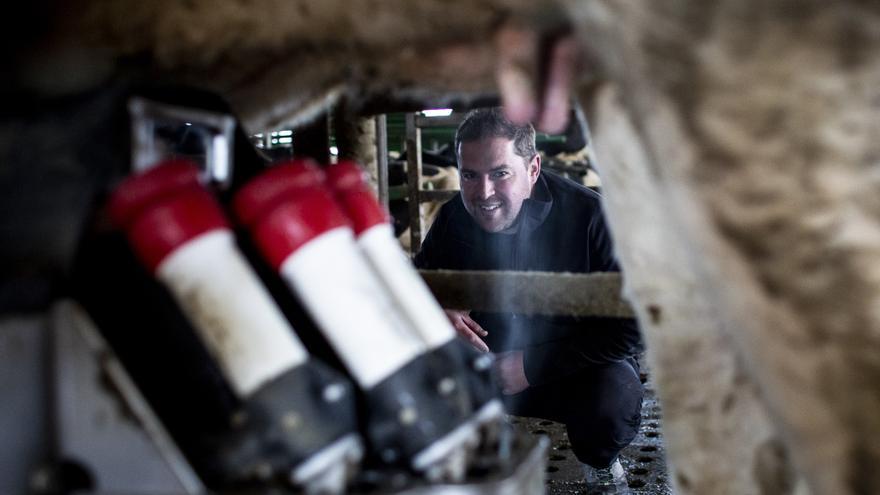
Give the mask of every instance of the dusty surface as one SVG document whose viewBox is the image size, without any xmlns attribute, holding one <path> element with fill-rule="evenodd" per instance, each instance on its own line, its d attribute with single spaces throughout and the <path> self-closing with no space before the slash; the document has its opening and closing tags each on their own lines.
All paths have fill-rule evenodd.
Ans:
<svg viewBox="0 0 880 495">
<path fill-rule="evenodd" d="M 523 22 L 542 30 L 555 30 L 565 20 L 554 1 L 537 4 L 522 0 L 443 1 L 433 0 L 416 2 L 359 0 L 340 3 L 321 0 L 218 1 L 214 0 L 137 2 L 132 0 L 112 2 L 83 0 L 54 4 L 46 10 L 55 27 L 52 36 L 32 46 L 19 47 L 30 59 L 13 77 L 44 92 L 60 94 L 87 89 L 116 74 L 131 74 L 154 81 L 183 82 L 216 91 L 228 98 L 247 129 L 254 132 L 296 122 L 300 122 L 346 95 L 381 95 L 399 98 L 439 98 L 450 89 L 460 94 L 492 92 L 496 50 L 491 40 L 493 31 L 504 22 Z M 71 68 L 69 78 L 57 78 L 57 67 Z"/>
<path fill-rule="evenodd" d="M 653 370 L 659 398 L 663 401 L 668 453 L 676 462 L 671 481 L 680 493 L 761 493 L 755 453 L 766 445 L 779 445 L 768 409 L 757 393 L 757 387 L 726 331 L 716 306 L 700 288 L 701 276 L 693 266 L 692 252 L 676 231 L 667 201 L 649 164 L 650 158 L 641 147 L 635 120 L 628 118 L 618 94 L 605 87 L 594 95 L 594 135 L 602 178 L 606 213 L 615 236 L 618 257 L 625 268 L 625 294 L 634 304 L 648 348 L 647 361 Z M 731 462 L 717 462 L 721 457 Z"/>
<path fill-rule="evenodd" d="M 674 256 L 659 275 L 672 279 L 689 272 L 690 287 L 655 284 L 653 288 L 676 292 L 661 313 L 677 319 L 687 287 L 694 293 L 688 300 L 710 307 L 716 323 L 705 327 L 704 339 L 695 334 L 694 347 L 669 348 L 671 361 L 657 364 L 658 373 L 677 373 L 690 364 L 687 355 L 706 357 L 699 342 L 724 341 L 721 362 L 730 361 L 732 399 L 704 402 L 709 417 L 771 430 L 722 454 L 728 465 L 748 468 L 713 481 L 716 487 L 738 479 L 758 493 L 786 493 L 803 490 L 791 468 L 802 474 L 815 493 L 873 493 L 880 490 L 880 473 L 871 467 L 880 459 L 880 417 L 870 412 L 880 409 L 880 361 L 874 351 L 880 344 L 877 297 L 880 292 L 880 211 L 876 197 L 880 143 L 875 139 L 880 111 L 880 60 L 863 54 L 880 49 L 880 13 L 874 3 L 842 2 L 827 10 L 822 2 L 732 2 L 656 4 L 649 16 L 640 2 L 606 2 L 591 31 L 619 91 L 619 111 L 632 121 L 627 146 L 643 156 L 618 154 L 614 164 L 628 164 L 630 173 L 611 188 L 603 175 L 615 234 L 632 238 L 648 219 L 624 205 L 641 197 L 643 206 L 662 212 L 655 215 L 668 236 L 651 239 L 660 261 L 671 247 Z M 688 433 L 670 435 L 680 489 L 690 491 L 700 455 L 686 453 Z M 622 262 L 637 287 L 648 289 L 635 255 Z M 728 406 L 742 406 L 747 397 L 752 415 L 723 413 Z M 661 397 L 677 401 L 664 393 L 669 382 L 658 376 Z M 599 151 L 600 172 L 613 175 L 613 164 L 603 165 Z M 649 302 L 651 295 L 633 290 L 634 299 Z M 694 381 L 694 389 L 711 395 L 713 390 Z"/>
</svg>

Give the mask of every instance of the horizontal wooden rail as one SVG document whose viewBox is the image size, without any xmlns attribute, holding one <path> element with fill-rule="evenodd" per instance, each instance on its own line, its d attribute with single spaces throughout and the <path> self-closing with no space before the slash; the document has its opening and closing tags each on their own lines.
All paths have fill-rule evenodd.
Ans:
<svg viewBox="0 0 880 495">
<path fill-rule="evenodd" d="M 474 271 L 420 270 L 421 275 L 443 307 L 493 312 L 510 312 L 527 314 L 615 317 L 634 317 L 632 307 L 621 297 L 622 279 L 619 273 L 610 272 L 594 273 L 519 272 L 513 271 Z"/>
</svg>

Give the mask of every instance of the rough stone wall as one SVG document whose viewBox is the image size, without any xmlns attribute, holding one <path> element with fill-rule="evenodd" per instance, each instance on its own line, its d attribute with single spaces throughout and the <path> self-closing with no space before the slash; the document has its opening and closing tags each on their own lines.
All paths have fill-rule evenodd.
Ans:
<svg viewBox="0 0 880 495">
<path fill-rule="evenodd" d="M 606 85 L 595 93 L 586 93 L 582 99 L 593 107 L 592 126 L 603 183 L 606 211 L 616 238 L 619 258 L 626 271 L 626 295 L 635 305 L 647 343 L 649 360 L 664 408 L 664 429 L 669 457 L 670 478 L 678 493 L 787 493 L 791 484 L 783 472 L 784 484 L 767 480 L 755 452 L 779 444 L 766 407 L 757 395 L 756 387 L 720 324 L 720 316 L 709 299 L 701 291 L 700 276 L 694 268 L 688 246 L 676 233 L 675 220 L 670 213 L 670 202 L 652 171 L 651 161 L 617 91 Z M 770 484 L 769 490 L 762 490 L 763 484 Z"/>
<path fill-rule="evenodd" d="M 639 176 L 656 194 L 646 202 L 672 219 L 662 223 L 673 239 L 648 239 L 659 247 L 680 245 L 688 259 L 668 263 L 657 276 L 674 279 L 693 266 L 695 302 L 708 304 L 720 324 L 706 327 L 707 335 L 720 330 L 721 356 L 734 354 L 733 369 L 743 370 L 742 387 L 726 387 L 747 400 L 759 426 L 769 421 L 773 431 L 763 440 L 739 440 L 746 462 L 758 471 L 763 459 L 789 455 L 816 493 L 876 493 L 880 488 L 880 477 L 873 467 L 880 458 L 880 418 L 875 413 L 880 405 L 880 360 L 877 356 L 880 232 L 877 129 L 880 106 L 880 60 L 866 55 L 880 49 L 880 19 L 875 5 L 864 2 L 842 2 L 830 5 L 814 2 L 675 2 L 651 3 L 619 1 L 593 4 L 582 25 L 594 46 L 593 59 L 620 88 L 619 109 L 631 120 L 630 130 L 606 130 L 610 135 L 631 133 L 614 147 L 595 140 L 609 162 L 603 168 L 612 227 L 618 237 L 633 238 L 632 229 L 651 226 L 645 215 L 634 213 L 631 201 L 643 201 L 633 190 Z M 638 308 L 658 296 L 638 293 L 646 283 L 633 245 L 620 248 Z M 686 372 L 687 346 L 672 351 L 679 360 L 664 365 L 661 327 L 648 327 L 661 374 Z M 667 437 L 676 467 L 700 464 L 687 433 L 671 432 Z M 644 156 L 623 159 L 631 171 L 612 184 L 626 142 L 642 149 Z M 678 396 L 668 375 L 660 383 L 661 393 L 675 409 Z M 765 493 L 781 491 L 769 473 L 755 479 Z M 671 318 L 689 316 L 700 306 L 676 315 L 674 310 L 683 293 L 673 299 Z M 614 113 L 607 96 L 597 102 L 601 113 Z M 729 366 L 723 356 L 711 377 Z M 736 392 L 752 383 L 758 386 L 753 393 Z M 682 417 L 666 417 L 671 429 Z M 776 476 L 785 487 L 792 483 Z"/>
<path fill-rule="evenodd" d="M 62 85 L 50 66 L 74 56 L 82 71 L 89 70 L 81 61 L 88 60 L 93 79 L 108 76 L 107 66 L 123 70 L 148 62 L 152 77 L 190 83 L 220 92 L 228 98 L 248 129 L 256 131 L 304 120 L 349 91 L 425 98 L 430 89 L 436 95 L 447 91 L 468 92 L 491 90 L 495 48 L 488 40 L 499 24 L 524 19 L 539 26 L 556 26 L 563 20 L 552 2 L 537 4 L 523 0 L 433 0 L 414 2 L 407 0 L 354 0 L 341 2 L 320 0 L 196 0 L 184 2 L 173 0 L 108 2 L 82 0 L 66 3 L 54 13 L 58 23 L 51 44 L 40 52 L 40 59 L 55 62 L 38 64 L 35 76 L 48 86 Z"/>
</svg>

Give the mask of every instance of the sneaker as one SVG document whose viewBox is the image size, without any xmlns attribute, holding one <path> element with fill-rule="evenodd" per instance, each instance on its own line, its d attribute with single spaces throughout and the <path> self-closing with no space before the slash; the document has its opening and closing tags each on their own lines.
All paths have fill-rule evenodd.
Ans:
<svg viewBox="0 0 880 495">
<path fill-rule="evenodd" d="M 609 495 L 628 495 L 631 493 L 629 489 L 624 471 L 618 459 L 615 459 L 610 466 L 603 468 L 596 468 L 586 464 L 582 464 L 584 471 L 586 486 L 586 493 L 590 495 L 608 494 Z"/>
</svg>

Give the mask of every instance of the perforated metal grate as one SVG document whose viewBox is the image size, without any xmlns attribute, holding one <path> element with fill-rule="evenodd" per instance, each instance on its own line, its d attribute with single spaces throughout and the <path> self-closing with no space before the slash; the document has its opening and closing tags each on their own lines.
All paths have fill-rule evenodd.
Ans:
<svg viewBox="0 0 880 495">
<path fill-rule="evenodd" d="M 627 480 L 633 495 L 671 495 L 672 491 L 669 487 L 665 458 L 665 448 L 661 429 L 662 419 L 662 412 L 649 377 L 643 372 L 642 377 L 646 387 L 646 393 L 643 402 L 641 427 L 637 436 L 631 444 L 621 452 L 620 461 L 626 472 Z M 583 471 L 580 464 L 572 453 L 564 425 L 550 421 L 537 419 L 511 416 L 510 419 L 517 429 L 529 432 L 534 435 L 548 435 L 551 441 L 547 471 L 547 495 L 571 495 L 584 493 Z"/>
</svg>

